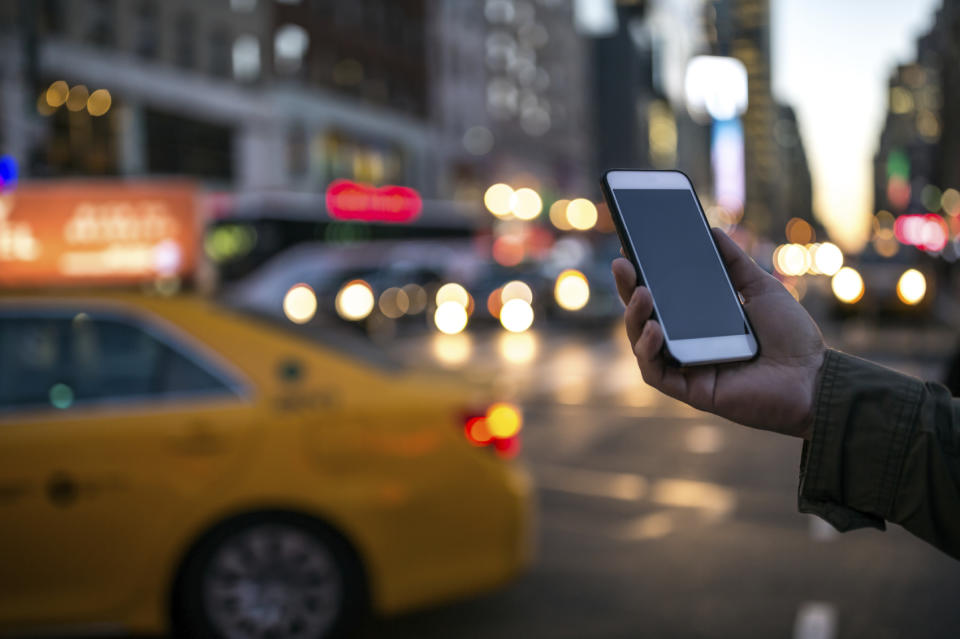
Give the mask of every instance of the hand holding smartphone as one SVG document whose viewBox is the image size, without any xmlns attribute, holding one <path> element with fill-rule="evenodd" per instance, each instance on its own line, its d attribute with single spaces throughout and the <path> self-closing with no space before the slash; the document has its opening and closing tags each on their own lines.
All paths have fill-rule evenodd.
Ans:
<svg viewBox="0 0 960 639">
<path fill-rule="evenodd" d="M 654 304 L 654 315 L 663 330 L 665 352 L 681 366 L 689 366 L 749 360 L 758 354 L 757 340 L 721 258 L 701 205 L 687 176 L 677 171 L 610 170 L 601 179 L 604 194 L 624 250 L 637 272 L 637 282 L 649 288 Z"/>
</svg>

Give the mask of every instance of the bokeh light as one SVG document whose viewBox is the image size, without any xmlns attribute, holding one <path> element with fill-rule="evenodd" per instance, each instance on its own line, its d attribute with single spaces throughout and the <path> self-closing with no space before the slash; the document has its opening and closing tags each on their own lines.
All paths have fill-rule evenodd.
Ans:
<svg viewBox="0 0 960 639">
<path fill-rule="evenodd" d="M 525 250 L 521 239 L 513 235 L 503 235 L 494 240 L 491 251 L 493 259 L 500 265 L 508 267 L 516 266 L 522 262 L 525 256 Z"/>
<path fill-rule="evenodd" d="M 855 303 L 861 299 L 864 293 L 864 284 L 861 275 L 854 269 L 850 267 L 842 267 L 833 277 L 831 281 L 831 287 L 837 299 L 845 303 L 851 304 Z"/>
<path fill-rule="evenodd" d="M 843 265 L 843 254 L 839 247 L 832 243 L 828 242 L 824 242 L 818 246 L 817 250 L 813 254 L 813 262 L 817 271 L 825 275 L 832 276 L 836 274 Z"/>
<path fill-rule="evenodd" d="M 556 302 L 564 310 L 575 311 L 582 309 L 589 302 L 590 292 L 587 278 L 580 271 L 569 269 L 560 273 L 556 279 L 554 291 Z"/>
<path fill-rule="evenodd" d="M 504 328 L 511 332 L 520 333 L 529 329 L 533 322 L 534 318 L 534 313 L 531 305 L 526 300 L 515 298 L 504 303 L 500 313 L 500 321 Z"/>
<path fill-rule="evenodd" d="M 49 116 L 56 112 L 56 109 L 48 104 L 46 97 L 46 91 L 43 91 L 38 97 L 36 104 L 36 109 L 39 115 L 44 116 Z"/>
<path fill-rule="evenodd" d="M 873 220 L 874 230 L 888 229 L 892 230 L 895 222 L 894 216 L 888 211 L 884 210 L 878 211 Z"/>
<path fill-rule="evenodd" d="M 60 410 L 64 410 L 70 407 L 73 403 L 75 395 L 73 389 L 65 383 L 55 383 L 49 390 L 49 399 L 52 406 Z"/>
<path fill-rule="evenodd" d="M 530 188 L 525 187 L 516 190 L 511 199 L 511 211 L 518 219 L 525 220 L 531 220 L 539 216 L 543 208 L 542 199 L 536 191 Z"/>
<path fill-rule="evenodd" d="M 948 188 L 943 193 L 941 197 L 941 205 L 944 211 L 950 216 L 955 217 L 960 214 L 960 192 L 952 188 Z"/>
<path fill-rule="evenodd" d="M 365 319 L 373 311 L 375 304 L 375 299 L 373 291 L 369 284 L 362 280 L 353 280 L 344 285 L 337 294 L 335 304 L 337 312 L 343 319 L 354 321 Z"/>
<path fill-rule="evenodd" d="M 787 223 L 785 231 L 786 237 L 788 242 L 798 244 L 804 244 L 811 243 L 815 238 L 815 234 L 811 224 L 800 218 L 795 217 L 790 219 Z"/>
<path fill-rule="evenodd" d="M 107 113 L 111 107 L 112 101 L 112 97 L 108 90 L 104 89 L 99 89 L 91 93 L 86 103 L 87 110 L 91 116 L 98 117 Z"/>
<path fill-rule="evenodd" d="M 487 127 L 477 125 L 469 128 L 464 134 L 462 140 L 464 148 L 471 154 L 477 156 L 481 156 L 487 154 L 493 148 L 494 142 L 494 137 L 492 133 Z"/>
<path fill-rule="evenodd" d="M 895 256 L 900 251 L 900 244 L 895 237 L 893 233 L 890 229 L 881 229 L 873 239 L 873 246 L 878 255 L 887 258 Z"/>
<path fill-rule="evenodd" d="M 779 247 L 775 250 L 773 258 L 774 266 L 779 273 L 790 276 L 797 276 L 806 273 L 810 266 L 810 256 L 805 246 L 798 244 L 787 244 Z"/>
<path fill-rule="evenodd" d="M 473 342 L 469 335 L 463 332 L 455 334 L 435 333 L 432 338 L 432 350 L 433 356 L 441 365 L 451 368 L 461 367 L 469 361 L 473 351 Z"/>
<path fill-rule="evenodd" d="M 568 231 L 574 228 L 569 222 L 567 216 L 567 208 L 569 204 L 569 200 L 565 199 L 559 199 L 550 206 L 549 213 L 549 219 L 553 226 L 562 231 Z"/>
<path fill-rule="evenodd" d="M 821 243 L 813 243 L 805 245 L 809 258 L 809 266 L 806 273 L 812 275 L 819 275 L 823 274 L 819 269 L 817 265 L 816 258 L 817 252 L 821 246 Z"/>
<path fill-rule="evenodd" d="M 454 335 L 463 331 L 467 324 L 468 320 L 468 315 L 466 307 L 457 301 L 449 300 L 438 305 L 434 315 L 434 322 L 437 328 L 442 332 L 449 335 Z"/>
<path fill-rule="evenodd" d="M 451 282 L 443 285 L 438 290 L 436 294 L 435 301 L 438 307 L 447 302 L 455 302 L 465 309 L 466 309 L 470 302 L 470 296 L 464 287 L 460 284 Z"/>
<path fill-rule="evenodd" d="M 935 212 L 940 209 L 942 194 L 940 190 L 936 185 L 928 184 L 921 189 L 921 201 L 926 208 L 930 211 Z"/>
<path fill-rule="evenodd" d="M 898 297 L 904 304 L 911 305 L 915 305 L 922 301 L 925 295 L 927 287 L 925 276 L 919 271 L 911 268 L 905 271 L 898 280 L 897 287 L 897 293 Z"/>
<path fill-rule="evenodd" d="M 536 356 L 538 349 L 538 341 L 536 335 L 528 331 L 529 332 L 517 333 L 506 332 L 500 335 L 498 341 L 498 347 L 499 353 L 502 359 L 511 364 L 518 365 L 526 365 L 533 361 Z"/>
<path fill-rule="evenodd" d="M 45 100 L 48 105 L 55 108 L 59 107 L 66 103 L 70 90 L 68 85 L 65 81 L 59 80 L 52 83 L 45 92 Z"/>
<path fill-rule="evenodd" d="M 466 422 L 465 429 L 465 435 L 469 442 L 476 446 L 486 446 L 492 441 L 493 437 L 489 429 L 486 418 L 482 416 L 476 416 L 471 418 Z"/>
<path fill-rule="evenodd" d="M 566 211 L 567 221 L 572 228 L 578 230 L 588 230 L 592 228 L 596 225 L 598 217 L 598 213 L 595 205 L 590 200 L 583 198 L 578 198 L 571 201 L 568 205 Z"/>
<path fill-rule="evenodd" d="M 396 319 L 404 315 L 410 308 L 410 301 L 408 295 L 403 289 L 396 287 L 390 287 L 383 291 L 380 296 L 378 302 L 379 307 L 384 316 L 392 319 Z"/>
<path fill-rule="evenodd" d="M 898 210 L 902 210 L 909 204 L 911 196 L 911 185 L 906 179 L 898 176 L 892 176 L 889 180 L 887 186 L 887 198 L 892 205 Z"/>
<path fill-rule="evenodd" d="M 520 299 L 524 301 L 528 304 L 532 304 L 533 300 L 533 292 L 529 285 L 522 281 L 518 280 L 513 280 L 504 285 L 501 290 L 501 302 L 505 304 L 507 302 L 514 299 Z"/>
<path fill-rule="evenodd" d="M 497 439 L 493 440 L 494 447 L 498 457 L 505 459 L 511 459 L 516 457 L 519 453 L 521 449 L 521 443 L 519 437 L 511 437 L 513 438 L 501 439 Z"/>
<path fill-rule="evenodd" d="M 502 297 L 502 288 L 497 288 L 488 295 L 487 302 L 487 310 L 492 317 L 498 317 L 503 304 Z"/>
<path fill-rule="evenodd" d="M 69 93 L 65 102 L 66 108 L 71 111 L 78 112 L 84 109 L 89 98 L 89 92 L 86 86 L 82 85 L 76 85 L 70 89 Z"/>
<path fill-rule="evenodd" d="M 425 310 L 427 303 L 428 296 L 424 288 L 418 284 L 412 283 L 405 285 L 402 289 L 408 299 L 409 305 L 408 314 L 413 315 L 419 314 Z"/>
<path fill-rule="evenodd" d="M 906 244 L 916 246 L 926 251 L 939 252 L 944 248 L 949 238 L 949 228 L 946 222 L 939 214 L 929 213 L 925 215 L 903 215 L 897 218 L 894 225 L 894 232 L 898 240 Z"/>
<path fill-rule="evenodd" d="M 312 288 L 306 284 L 300 283 L 291 287 L 284 296 L 282 306 L 285 316 L 292 322 L 299 324 L 303 324 L 308 322 L 315 316 L 318 305 L 316 296 Z"/>
<path fill-rule="evenodd" d="M 494 437 L 500 439 L 507 439 L 515 436 L 522 430 L 522 417 L 518 408 L 511 404 L 504 402 L 498 402 L 489 407 L 486 414 L 486 421 L 490 434 Z"/>
<path fill-rule="evenodd" d="M 506 184 L 498 183 L 489 187 L 484 194 L 484 204 L 488 211 L 494 215 L 500 217 L 504 217 L 512 214 L 512 209 L 514 192 L 513 188 Z"/>
</svg>

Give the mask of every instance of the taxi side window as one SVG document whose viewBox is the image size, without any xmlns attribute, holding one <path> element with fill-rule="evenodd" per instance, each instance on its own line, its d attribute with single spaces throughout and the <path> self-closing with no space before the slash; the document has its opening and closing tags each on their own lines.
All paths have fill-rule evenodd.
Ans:
<svg viewBox="0 0 960 639">
<path fill-rule="evenodd" d="M 119 319 L 93 318 L 81 314 L 73 318 L 0 318 L 0 351 L 6 354 L 0 361 L 0 406 L 50 405 L 62 409 L 80 401 L 128 400 L 164 397 L 172 400 L 195 394 L 234 394 L 225 382 L 139 326 Z"/>
<path fill-rule="evenodd" d="M 0 318 L 0 403 L 0 407 L 42 404 L 49 404 L 51 390 L 68 377 L 68 362 L 65 356 L 69 323 L 58 319 L 39 319 Z"/>
</svg>

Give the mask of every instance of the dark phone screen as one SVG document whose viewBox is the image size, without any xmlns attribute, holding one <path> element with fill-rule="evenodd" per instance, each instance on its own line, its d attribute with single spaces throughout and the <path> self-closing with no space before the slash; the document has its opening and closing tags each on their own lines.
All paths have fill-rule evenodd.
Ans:
<svg viewBox="0 0 960 639">
<path fill-rule="evenodd" d="M 616 189 L 613 193 L 628 234 L 634 245 L 647 285 L 655 300 L 662 326 L 668 338 L 676 340 L 745 334 L 747 329 L 738 301 L 732 293 L 723 271 L 724 267 L 708 233 L 692 191 L 685 189 Z"/>
</svg>

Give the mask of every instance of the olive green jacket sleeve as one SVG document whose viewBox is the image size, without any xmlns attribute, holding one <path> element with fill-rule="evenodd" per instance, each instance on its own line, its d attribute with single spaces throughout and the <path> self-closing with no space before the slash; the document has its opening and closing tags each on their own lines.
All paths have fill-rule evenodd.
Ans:
<svg viewBox="0 0 960 639">
<path fill-rule="evenodd" d="M 884 530 L 885 521 L 896 523 L 954 557 L 960 560 L 960 399 L 953 399 L 945 387 L 908 376 L 846 354 L 828 349 L 817 386 L 812 438 L 803 445 L 799 492 L 799 511 L 818 515 L 841 531 L 870 526 Z"/>
</svg>

